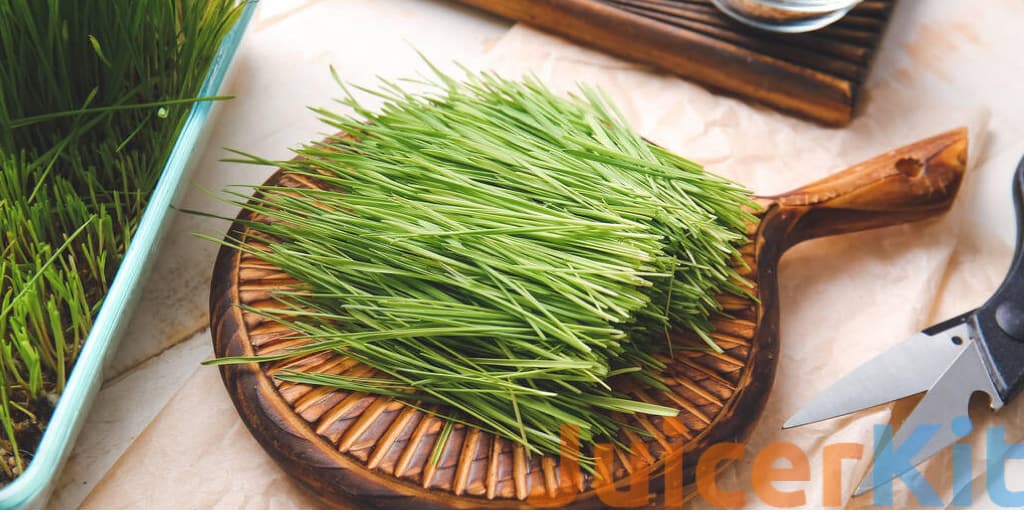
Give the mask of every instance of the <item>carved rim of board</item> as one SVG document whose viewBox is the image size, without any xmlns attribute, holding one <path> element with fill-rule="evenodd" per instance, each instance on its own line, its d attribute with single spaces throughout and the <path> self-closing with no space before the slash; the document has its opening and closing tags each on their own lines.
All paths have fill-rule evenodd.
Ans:
<svg viewBox="0 0 1024 512">
<path fill-rule="evenodd" d="M 373 369 L 337 353 L 316 353 L 264 364 L 255 363 L 221 366 L 222 376 L 246 424 L 268 452 L 298 480 L 314 490 L 328 504 L 343 505 L 355 502 L 379 505 L 507 508 L 561 506 L 571 503 L 601 505 L 595 488 L 601 479 L 580 471 L 563 471 L 558 456 L 527 456 L 522 445 L 457 423 L 453 427 L 435 465 L 430 462 L 446 420 L 387 397 L 274 380 L 273 374 L 285 368 L 364 377 L 374 375 Z M 663 487 L 662 479 L 656 477 L 668 461 L 683 457 L 683 481 L 692 483 L 698 457 L 714 443 L 743 439 L 760 413 L 772 381 L 777 350 L 774 328 L 765 329 L 764 321 L 776 322 L 772 300 L 760 303 L 732 295 L 719 297 L 727 316 L 716 317 L 713 336 L 723 353 L 679 348 L 672 357 L 659 356 L 668 366 L 661 376 L 669 392 L 633 385 L 624 391 L 638 399 L 679 409 L 681 414 L 671 418 L 637 415 L 629 421 L 651 435 L 622 432 L 620 439 L 640 449 L 630 453 L 614 447 L 610 474 L 618 486 L 640 471 L 651 474 L 650 489 L 656 493 Z M 213 275 L 231 277 L 215 281 L 211 299 L 211 323 L 217 356 L 262 355 L 277 353 L 308 342 L 283 325 L 237 307 L 241 303 L 254 308 L 275 307 L 274 291 L 297 283 L 274 265 L 224 246 Z M 759 283 L 760 244 L 755 241 L 742 249 L 744 264 L 737 266 L 748 281 Z M 277 172 L 266 183 L 296 187 L 318 187 L 310 178 Z M 674 347 L 702 346 L 692 335 L 673 333 Z M 235 224 L 228 236 L 245 238 L 252 231 Z M 758 290 L 756 283 L 751 291 L 758 297 L 774 297 L 774 290 Z M 246 210 L 241 218 L 259 220 Z"/>
</svg>

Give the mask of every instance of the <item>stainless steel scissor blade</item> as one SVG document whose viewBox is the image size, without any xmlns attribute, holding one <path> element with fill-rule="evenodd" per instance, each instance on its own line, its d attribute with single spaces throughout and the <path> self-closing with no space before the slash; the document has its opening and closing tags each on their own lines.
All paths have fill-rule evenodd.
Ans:
<svg viewBox="0 0 1024 512">
<path fill-rule="evenodd" d="M 973 393 L 979 391 L 986 393 L 991 399 L 992 408 L 997 410 L 1004 406 L 988 370 L 980 344 L 974 339 L 962 343 L 965 347 L 929 390 L 922 400 L 917 405 L 888 445 L 879 447 L 882 451 L 898 449 L 905 446 L 912 436 L 920 436 L 911 448 L 916 448 L 906 464 L 895 462 L 889 467 L 882 467 L 876 476 L 877 459 L 854 494 L 859 495 L 883 483 L 906 473 L 914 467 L 970 432 L 970 428 L 956 427 L 952 424 L 957 417 L 967 418 L 969 402 Z M 919 430 L 918 427 L 929 425 L 938 430 Z"/>
<path fill-rule="evenodd" d="M 962 320 L 963 316 L 919 333 L 865 363 L 822 392 L 816 399 L 802 408 L 783 425 L 785 429 L 829 419 L 927 391 L 965 348 L 969 336 L 968 327 Z"/>
</svg>

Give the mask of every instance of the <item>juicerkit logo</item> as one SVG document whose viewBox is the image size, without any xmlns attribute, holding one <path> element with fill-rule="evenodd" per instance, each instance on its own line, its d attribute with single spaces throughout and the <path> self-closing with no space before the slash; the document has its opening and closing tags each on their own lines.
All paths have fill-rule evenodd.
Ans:
<svg viewBox="0 0 1024 512">
<path fill-rule="evenodd" d="M 951 468 L 954 496 L 948 504 L 939 497 L 939 492 L 910 462 L 944 426 L 936 424 L 924 424 L 917 427 L 902 445 L 893 448 L 891 425 L 875 425 L 873 435 L 873 449 L 869 452 L 862 443 L 833 443 L 822 448 L 820 482 L 812 481 L 809 457 L 798 445 L 786 442 L 769 443 L 753 455 L 750 481 L 742 483 L 746 488 L 725 489 L 719 481 L 719 468 L 728 461 L 737 461 L 751 455 L 744 444 L 730 442 L 715 444 L 704 451 L 694 468 L 696 493 L 709 505 L 732 509 L 744 507 L 751 491 L 764 504 L 776 508 L 813 507 L 841 507 L 843 502 L 844 462 L 873 456 L 873 467 L 864 480 L 878 483 L 871 492 L 873 506 L 892 507 L 894 480 L 901 480 L 922 507 L 971 506 L 975 500 L 972 490 L 974 449 L 970 444 L 954 443 Z M 595 444 L 592 460 L 597 498 L 606 506 L 620 508 L 636 508 L 648 505 L 679 508 L 685 503 L 684 488 L 683 446 L 681 442 L 669 447 L 665 465 L 656 472 L 631 462 L 634 472 L 616 485 L 609 485 L 615 455 L 610 443 Z M 1007 462 L 1024 459 L 1024 444 L 1007 443 L 1004 427 L 993 427 L 985 430 L 984 476 L 985 490 L 991 503 L 999 507 L 1024 508 L 1024 481 L 1007 482 Z M 562 450 L 559 476 L 562 482 L 578 481 L 582 470 L 577 456 L 579 452 L 579 430 L 573 426 L 563 426 L 561 432 Z M 576 494 L 568 493 L 556 497 L 532 497 L 528 501 L 535 505 L 550 507 L 566 506 L 576 498 Z M 950 426 L 956 435 L 965 436 L 971 432 L 971 421 L 966 417 L 957 417 Z M 808 503 L 807 492 L 810 486 L 820 486 L 821 503 Z M 663 490 L 661 503 L 651 503 L 650 497 L 655 485 Z M 642 457 L 646 449 L 634 444 L 630 457 Z M 781 490 L 774 484 L 789 481 L 787 487 L 794 490 Z"/>
</svg>

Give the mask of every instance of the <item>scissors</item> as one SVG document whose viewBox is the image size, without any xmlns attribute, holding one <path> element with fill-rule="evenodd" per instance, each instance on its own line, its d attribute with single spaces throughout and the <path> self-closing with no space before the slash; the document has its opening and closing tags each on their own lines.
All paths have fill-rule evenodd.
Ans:
<svg viewBox="0 0 1024 512">
<path fill-rule="evenodd" d="M 927 328 L 865 363 L 835 383 L 790 418 L 784 425 L 785 429 L 829 419 L 924 392 L 924 396 L 889 442 L 888 448 L 899 449 L 919 426 L 930 425 L 939 428 L 909 460 L 909 466 L 887 470 L 888 479 L 875 479 L 873 467 L 853 495 L 859 495 L 909 471 L 922 462 L 969 433 L 970 429 L 953 421 L 958 417 L 967 418 L 971 396 L 979 391 L 988 395 L 992 409 L 998 410 L 1024 388 L 1024 232 L 1024 158 L 1015 171 L 1012 189 L 1017 221 L 1016 249 L 1008 274 L 995 293 L 979 308 L 949 319 Z"/>
</svg>

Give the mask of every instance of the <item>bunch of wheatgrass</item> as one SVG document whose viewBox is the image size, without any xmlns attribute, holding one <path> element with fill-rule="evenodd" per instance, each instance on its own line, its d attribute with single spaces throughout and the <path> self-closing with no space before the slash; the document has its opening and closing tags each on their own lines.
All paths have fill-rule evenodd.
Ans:
<svg viewBox="0 0 1024 512">
<path fill-rule="evenodd" d="M 367 110 L 341 82 L 355 117 L 316 108 L 323 121 L 342 134 L 298 149 L 299 160 L 269 161 L 247 154 L 240 161 L 275 166 L 322 183 L 322 191 L 260 185 L 253 194 L 235 193 L 231 202 L 258 215 L 246 224 L 258 233 L 251 239 L 223 242 L 272 263 L 304 284 L 300 289 L 277 291 L 276 298 L 288 306 L 278 310 L 250 310 L 283 323 L 313 341 L 277 356 L 220 359 L 215 362 L 262 361 L 315 351 L 335 350 L 380 370 L 387 378 L 360 378 L 287 371 L 274 374 L 284 380 L 394 396 L 417 405 L 443 404 L 455 419 L 522 443 L 533 453 L 558 454 L 560 425 L 578 425 L 582 442 L 613 438 L 630 414 L 676 415 L 676 410 L 633 400 L 614 390 L 608 379 L 633 377 L 655 386 L 661 365 L 651 354 L 669 351 L 668 329 L 689 329 L 711 344 L 709 316 L 720 309 L 715 296 L 721 292 L 744 293 L 734 266 L 755 206 L 746 190 L 640 138 L 599 91 L 581 86 L 581 96 L 559 97 L 534 79 L 513 82 L 488 73 L 470 74 L 460 82 L 434 68 L 437 78 L 426 80 L 427 94 L 412 94 L 397 83 L 384 81 L 378 90 L 362 89 L 386 100 L 379 112 Z"/>
<path fill-rule="evenodd" d="M 19 475 L 28 463 L 135 228 L 166 159 L 223 36 L 232 27 L 241 9 L 234 0 L 140 0 L 129 2 L 94 0 L 0 0 L 0 484 Z"/>
</svg>

